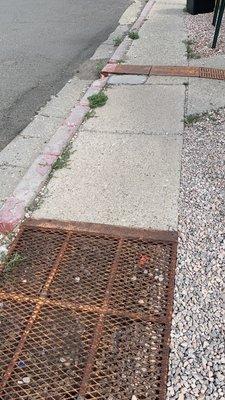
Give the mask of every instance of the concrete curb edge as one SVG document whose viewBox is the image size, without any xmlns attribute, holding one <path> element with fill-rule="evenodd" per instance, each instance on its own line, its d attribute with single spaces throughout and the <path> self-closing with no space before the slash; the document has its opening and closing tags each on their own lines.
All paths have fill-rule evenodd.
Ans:
<svg viewBox="0 0 225 400">
<path fill-rule="evenodd" d="M 133 40 L 126 36 L 122 42 L 118 47 L 111 58 L 110 59 L 108 63 L 110 64 L 114 64 L 121 60 L 124 55 L 131 45 L 133 41 Z M 150 12 L 152 8 L 155 3 L 155 0 L 149 0 L 148 2 L 143 9 L 140 15 L 131 28 L 130 31 L 136 31 L 140 29 Z"/>
<path fill-rule="evenodd" d="M 0 211 L 0 233 L 7 233 L 13 230 L 24 217 L 28 206 L 34 199 L 43 186 L 46 181 L 54 163 L 60 155 L 70 140 L 75 137 L 77 131 L 84 119 L 86 114 L 90 109 L 88 101 L 88 97 L 101 91 L 106 85 L 108 78 L 101 78 L 101 79 L 94 81 L 83 96 L 78 105 L 75 106 L 68 117 L 64 122 L 57 130 L 43 150 L 42 154 L 37 157 L 32 164 L 15 189 L 12 195 L 8 197 Z"/>
</svg>

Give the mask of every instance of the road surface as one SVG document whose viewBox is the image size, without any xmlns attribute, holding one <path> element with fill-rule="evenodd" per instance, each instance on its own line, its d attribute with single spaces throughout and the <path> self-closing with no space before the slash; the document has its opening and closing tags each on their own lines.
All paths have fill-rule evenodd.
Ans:
<svg viewBox="0 0 225 400">
<path fill-rule="evenodd" d="M 115 28 L 121 15 L 132 2 L 132 0 L 5 0 L 0 0 L 0 150 L 4 148 L 32 119 L 40 107 L 44 105 L 51 95 L 57 93 L 80 65 L 92 55 L 97 47 L 102 43 Z"/>
</svg>

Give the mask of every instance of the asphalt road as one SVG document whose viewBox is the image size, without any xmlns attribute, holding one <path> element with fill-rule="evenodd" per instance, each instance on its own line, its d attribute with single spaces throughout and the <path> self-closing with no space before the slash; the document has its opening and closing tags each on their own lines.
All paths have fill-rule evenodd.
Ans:
<svg viewBox="0 0 225 400">
<path fill-rule="evenodd" d="M 121 15 L 132 1 L 130 0 L 5 0 L 0 0 L 0 150 L 4 148 L 31 120 L 40 107 L 44 105 L 51 95 L 57 93 L 80 65 L 92 55 L 97 47 L 102 43 L 115 28 Z"/>
</svg>

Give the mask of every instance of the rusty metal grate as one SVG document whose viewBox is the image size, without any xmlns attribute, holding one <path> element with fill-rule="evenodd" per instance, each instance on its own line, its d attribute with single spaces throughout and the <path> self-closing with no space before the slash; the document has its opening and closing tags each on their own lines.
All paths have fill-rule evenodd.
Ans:
<svg viewBox="0 0 225 400">
<path fill-rule="evenodd" d="M 165 398 L 168 361 L 170 325 L 171 321 L 177 238 L 175 233 L 138 230 L 99 225 L 76 223 L 62 223 L 45 220 L 32 220 L 23 225 L 11 252 L 11 258 L 16 254 L 23 255 L 19 264 L 7 271 L 7 266 L 0 274 L 1 281 L 0 298 L 0 380 L 0 400 L 65 400 L 73 399 L 118 400 L 132 399 L 133 394 L 140 400 L 144 399 L 161 400 Z"/>
<path fill-rule="evenodd" d="M 200 77 L 204 78 L 208 78 L 221 80 L 225 80 L 225 71 L 224 69 L 208 68 L 200 68 Z"/>
<path fill-rule="evenodd" d="M 169 76 L 192 77 L 196 77 L 212 79 L 225 80 L 225 69 L 210 68 L 204 67 L 177 66 L 165 66 L 161 65 L 157 66 L 133 65 L 120 64 L 115 65 L 108 64 L 103 68 L 102 73 L 105 77 L 112 74 L 130 74 L 134 75 L 161 76 Z"/>
</svg>

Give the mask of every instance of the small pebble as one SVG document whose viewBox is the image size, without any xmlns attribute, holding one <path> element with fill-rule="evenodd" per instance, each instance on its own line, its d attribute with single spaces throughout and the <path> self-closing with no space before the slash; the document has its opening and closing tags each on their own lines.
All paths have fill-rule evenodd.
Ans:
<svg viewBox="0 0 225 400">
<path fill-rule="evenodd" d="M 80 277 L 75 277 L 75 282 L 78 283 L 80 282 Z"/>
<path fill-rule="evenodd" d="M 25 362 L 21 360 L 19 361 L 18 362 L 18 367 L 23 368 L 25 367 Z"/>
<path fill-rule="evenodd" d="M 28 384 L 29 384 L 31 379 L 29 378 L 31 377 L 25 377 L 21 380 L 23 380 L 23 383 Z"/>
<path fill-rule="evenodd" d="M 148 270 L 147 269 L 143 269 L 145 270 L 143 271 L 146 276 L 148 274 Z"/>
</svg>

